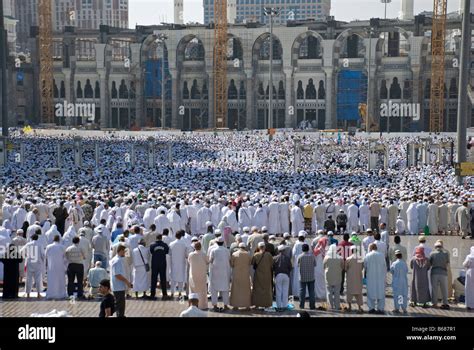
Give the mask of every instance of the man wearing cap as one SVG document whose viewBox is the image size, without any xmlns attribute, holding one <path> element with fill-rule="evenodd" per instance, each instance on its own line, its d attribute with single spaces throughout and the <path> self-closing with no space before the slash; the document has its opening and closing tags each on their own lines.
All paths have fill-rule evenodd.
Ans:
<svg viewBox="0 0 474 350">
<path fill-rule="evenodd" d="M 273 258 L 273 268 L 275 279 L 275 295 L 277 307 L 276 310 L 279 311 L 283 311 L 287 308 L 290 283 L 290 278 L 292 267 L 291 258 L 285 254 L 286 249 L 287 251 L 287 246 L 283 245 L 278 245 L 278 255 Z"/>
<path fill-rule="evenodd" d="M 109 251 L 110 244 L 108 240 L 103 233 L 103 229 L 99 226 L 95 231 L 96 233 L 92 239 L 92 244 L 94 260 L 94 264 L 99 260 L 102 264 L 102 268 L 107 268 L 107 255 Z"/>
<path fill-rule="evenodd" d="M 346 273 L 347 295 L 346 299 L 348 306 L 348 311 L 351 312 L 351 305 L 354 297 L 358 306 L 358 313 L 363 313 L 363 307 L 362 309 L 363 301 L 363 283 L 362 285 L 363 277 L 363 263 L 361 247 L 360 245 L 354 245 L 350 247 L 351 254 L 346 260 L 344 264 L 344 269 Z"/>
<path fill-rule="evenodd" d="M 190 253 L 188 257 L 189 269 L 189 286 L 191 293 L 198 293 L 199 303 L 198 307 L 201 309 L 208 309 L 207 289 L 207 272 L 208 268 L 209 260 L 205 253 L 201 249 L 202 247 L 200 242 L 196 238 L 196 240 L 193 244 L 194 251 Z"/>
<path fill-rule="evenodd" d="M 408 267 L 406 263 L 403 259 L 402 253 L 399 249 L 395 251 L 396 260 L 391 264 L 390 271 L 392 275 L 392 285 L 394 305 L 393 313 L 399 313 L 401 307 L 403 313 L 407 313 L 408 293 L 408 280 L 407 276 L 408 272 Z"/>
<path fill-rule="evenodd" d="M 365 256 L 364 263 L 364 267 L 366 272 L 367 284 L 367 302 L 369 309 L 369 313 L 384 314 L 385 298 L 385 280 L 387 269 L 384 254 L 377 251 L 377 246 L 374 242 L 369 245 L 369 253 Z"/>
<path fill-rule="evenodd" d="M 247 243 L 247 245 L 249 249 L 249 253 L 252 255 L 254 254 L 258 247 L 258 245 L 260 242 L 264 242 L 263 238 L 263 234 L 259 233 L 256 227 L 253 227 L 252 229 L 252 233 L 249 237 Z"/>
<path fill-rule="evenodd" d="M 460 233 L 462 237 L 462 239 L 465 239 L 470 233 L 470 223 L 471 219 L 467 201 L 465 201 L 462 206 L 461 206 L 457 209 L 455 213 L 456 221 L 460 229 Z"/>
<path fill-rule="evenodd" d="M 210 250 L 209 261 L 210 265 L 209 274 L 211 297 L 211 301 L 215 311 L 221 311 L 218 307 L 218 293 L 220 293 L 222 297 L 224 305 L 224 310 L 228 310 L 229 300 L 229 286 L 231 277 L 230 256 L 228 249 L 224 245 L 224 239 L 221 235 L 217 240 L 217 248 Z"/>
<path fill-rule="evenodd" d="M 250 309 L 251 303 L 251 285 L 250 270 L 252 258 L 246 250 L 246 243 L 240 242 L 237 249 L 231 256 L 232 278 L 232 282 L 230 298 L 230 304 L 234 309 L 243 308 Z"/>
<path fill-rule="evenodd" d="M 85 221 L 84 224 L 84 226 L 78 230 L 78 235 L 82 235 L 81 234 L 83 231 L 85 233 L 85 237 L 91 242 L 94 235 L 94 232 L 91 227 L 89 221 Z"/>
<path fill-rule="evenodd" d="M 199 302 L 199 295 L 196 293 L 191 293 L 190 295 L 189 293 L 188 301 L 189 307 L 180 314 L 180 317 L 206 317 L 208 316 L 207 312 L 203 311 L 202 310 L 198 308 Z"/>
<path fill-rule="evenodd" d="M 252 259 L 252 265 L 255 272 L 253 278 L 252 303 L 254 306 L 262 308 L 271 307 L 273 298 L 272 293 L 272 275 L 273 259 L 270 253 L 266 252 L 264 242 L 260 242 L 258 245 L 258 252 L 256 252 Z"/>
<path fill-rule="evenodd" d="M 188 253 L 189 253 L 188 246 L 183 238 L 185 232 L 181 230 L 175 234 L 176 240 L 172 242 L 169 246 L 169 251 L 171 267 L 170 275 L 171 283 L 171 297 L 174 297 L 174 293 L 177 288 L 178 290 L 178 297 L 181 297 L 182 292 L 187 279 L 186 274 L 186 269 Z"/>
<path fill-rule="evenodd" d="M 426 257 L 429 257 L 432 251 L 432 247 L 431 249 L 426 243 L 426 237 L 424 236 L 419 236 L 418 239 L 419 244 L 413 249 L 412 256 L 415 256 L 416 249 L 418 248 L 422 248 L 424 249 L 424 253 Z"/>
<path fill-rule="evenodd" d="M 443 303 L 440 309 L 449 309 L 448 300 L 448 270 L 450 262 L 449 253 L 443 249 L 443 244 L 439 240 L 434 244 L 435 250 L 430 253 L 429 258 L 431 269 L 432 302 L 434 308 L 438 303 L 438 285 L 441 289 L 442 299 Z"/>
<path fill-rule="evenodd" d="M 150 298 L 154 300 L 156 293 L 156 289 L 158 277 L 159 274 L 160 280 L 160 285 L 162 292 L 162 296 L 163 300 L 168 300 L 167 287 L 167 272 L 168 268 L 167 263 L 169 259 L 169 247 L 163 240 L 162 234 L 158 234 L 156 237 L 156 241 L 150 246 L 151 260 L 151 291 Z"/>
<path fill-rule="evenodd" d="M 293 237 L 296 237 L 300 231 L 304 230 L 304 218 L 302 214 L 299 201 L 296 201 L 294 205 L 292 207 L 290 211 L 291 233 Z"/>
<path fill-rule="evenodd" d="M 207 226 L 206 232 L 203 237 L 202 240 L 202 249 L 205 254 L 207 254 L 210 242 L 212 240 L 215 238 L 213 227 L 213 223 L 211 221 L 207 221 L 209 222 L 206 222 L 206 228 Z"/>
<path fill-rule="evenodd" d="M 364 248 L 365 253 L 367 254 L 369 251 L 369 245 L 375 241 L 375 238 L 374 238 L 372 229 L 367 229 L 366 234 L 367 232 L 367 237 L 366 237 L 362 240 L 362 244 Z"/>
</svg>

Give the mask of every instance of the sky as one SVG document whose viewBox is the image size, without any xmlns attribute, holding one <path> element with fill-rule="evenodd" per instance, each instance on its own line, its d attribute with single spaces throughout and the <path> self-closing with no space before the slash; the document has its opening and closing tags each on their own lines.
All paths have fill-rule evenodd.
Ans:
<svg viewBox="0 0 474 350">
<path fill-rule="evenodd" d="M 130 27 L 134 28 L 136 24 L 143 25 L 158 24 L 162 22 L 173 22 L 173 0 L 129 0 L 130 9 L 129 18 Z M 337 20 L 348 21 L 356 19 L 383 18 L 384 14 L 384 5 L 378 0 L 332 0 L 331 16 L 332 14 Z M 203 22 L 203 0 L 184 0 L 184 22 Z M 433 0 L 415 0 L 415 14 L 424 11 L 431 11 L 433 6 Z M 398 16 L 400 9 L 400 4 L 401 0 L 391 0 L 393 2 L 387 5 L 387 17 L 394 18 Z M 457 11 L 459 7 L 459 0 L 450 0 L 448 3 L 448 12 Z M 267 1 L 271 4 L 271 0 Z"/>
</svg>

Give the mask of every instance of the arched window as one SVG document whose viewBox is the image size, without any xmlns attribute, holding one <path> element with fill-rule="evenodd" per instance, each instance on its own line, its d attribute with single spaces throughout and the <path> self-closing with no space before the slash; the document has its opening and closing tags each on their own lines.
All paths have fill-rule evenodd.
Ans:
<svg viewBox="0 0 474 350">
<path fill-rule="evenodd" d="M 59 90 L 57 86 L 56 82 L 53 78 L 53 97 L 55 98 L 59 98 Z"/>
<path fill-rule="evenodd" d="M 128 92 L 128 88 L 126 84 L 124 79 L 122 79 L 121 84 L 119 88 L 119 98 L 122 99 L 128 99 L 129 94 Z"/>
<path fill-rule="evenodd" d="M 81 84 L 81 82 L 79 81 L 77 82 L 76 97 L 79 98 L 83 98 L 83 90 Z"/>
<path fill-rule="evenodd" d="M 386 84 L 386 80 L 382 80 L 381 82 L 380 95 L 380 99 L 387 99 L 388 97 L 388 90 Z"/>
<path fill-rule="evenodd" d="M 299 49 L 299 59 L 317 59 L 321 58 L 321 51 L 320 44 L 318 38 L 313 35 L 310 35 L 304 39 Z"/>
<path fill-rule="evenodd" d="M 394 77 L 392 83 L 390 87 L 390 99 L 401 99 L 401 88 L 397 77 Z"/>
<path fill-rule="evenodd" d="M 258 95 L 261 100 L 265 95 L 265 92 L 263 87 L 263 83 L 261 82 L 259 82 L 258 89 Z"/>
<path fill-rule="evenodd" d="M 188 87 L 187 81 L 185 81 L 183 87 L 183 99 L 189 99 L 190 97 L 190 95 Z"/>
<path fill-rule="evenodd" d="M 275 99 L 276 99 L 277 96 L 276 89 L 275 85 L 273 85 L 273 93 L 272 98 Z M 269 89 L 270 85 L 267 85 L 265 97 L 268 98 L 269 98 Z"/>
<path fill-rule="evenodd" d="M 323 100 L 325 99 L 326 93 L 325 95 L 324 81 L 322 80 L 320 80 L 318 90 L 318 99 Z"/>
<path fill-rule="evenodd" d="M 203 99 L 208 99 L 209 94 L 208 93 L 207 83 L 205 81 L 203 84 L 202 91 Z"/>
<path fill-rule="evenodd" d="M 308 84 L 306 88 L 306 98 L 307 100 L 316 99 L 316 89 L 313 82 L 313 79 L 310 78 L 308 82 Z"/>
<path fill-rule="evenodd" d="M 116 87 L 116 83 L 114 80 L 112 83 L 111 96 L 111 98 L 117 98 L 118 96 L 118 92 Z"/>
<path fill-rule="evenodd" d="M 61 81 L 60 92 L 60 98 L 65 98 L 66 96 L 65 88 L 65 84 L 64 81 Z"/>
<path fill-rule="evenodd" d="M 87 78 L 86 83 L 84 90 L 84 97 L 87 98 L 93 98 L 94 96 L 93 89 L 91 85 L 90 79 L 88 79 Z"/>
<path fill-rule="evenodd" d="M 457 85 L 456 78 L 452 78 L 450 82 L 450 87 L 449 94 L 450 98 L 455 99 L 458 97 L 458 89 Z"/>
<path fill-rule="evenodd" d="M 228 98 L 231 99 L 237 99 L 238 97 L 238 93 L 237 88 L 233 79 L 231 79 L 228 90 Z"/>
<path fill-rule="evenodd" d="M 302 81 L 300 81 L 302 80 L 298 81 L 297 94 L 297 99 L 301 100 L 304 99 L 304 90 L 302 86 Z"/>
<path fill-rule="evenodd" d="M 245 85 L 244 81 L 242 81 L 241 80 L 240 85 L 239 91 L 240 99 L 246 99 L 246 94 Z"/>
<path fill-rule="evenodd" d="M 259 59 L 262 60 L 269 60 L 270 54 L 270 36 L 268 36 L 263 42 L 261 47 L 260 48 Z M 280 60 L 282 56 L 282 47 L 280 42 L 278 38 L 274 37 L 273 40 L 273 59 L 276 60 Z"/>
<path fill-rule="evenodd" d="M 191 88 L 191 99 L 200 99 L 201 97 L 200 90 L 199 92 L 197 81 L 195 78 L 193 81 L 193 84 Z"/>
<path fill-rule="evenodd" d="M 412 95 L 412 90 L 411 85 L 409 80 L 405 80 L 404 82 L 403 93 L 403 98 L 406 99 L 411 99 Z"/>
<path fill-rule="evenodd" d="M 285 90 L 284 86 L 283 81 L 281 81 L 279 82 L 278 93 L 278 99 L 280 100 L 284 100 L 285 98 Z"/>
<path fill-rule="evenodd" d="M 197 38 L 192 38 L 194 39 L 190 40 L 186 46 L 185 51 L 185 60 L 190 61 L 200 61 L 204 60 L 204 48 L 202 42 Z"/>
<path fill-rule="evenodd" d="M 95 86 L 95 98 L 100 98 L 100 85 L 98 81 L 96 81 Z"/>
</svg>

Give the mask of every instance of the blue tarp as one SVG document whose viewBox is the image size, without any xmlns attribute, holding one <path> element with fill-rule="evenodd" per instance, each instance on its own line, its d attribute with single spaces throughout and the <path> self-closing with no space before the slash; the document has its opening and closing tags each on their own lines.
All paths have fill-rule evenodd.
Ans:
<svg viewBox="0 0 474 350">
<path fill-rule="evenodd" d="M 360 103 L 366 103 L 367 97 L 367 76 L 363 71 L 351 70 L 343 70 L 338 75 L 337 107 L 337 120 L 359 120 L 360 118 L 358 108 Z"/>
<path fill-rule="evenodd" d="M 146 97 L 150 97 L 161 98 L 162 77 L 161 79 L 162 72 L 161 59 L 157 60 L 148 60 L 145 64 L 145 93 Z M 165 65 L 165 78 L 168 78 L 166 85 L 167 98 L 170 98 L 171 94 L 171 82 L 169 78 L 169 68 L 167 62 Z"/>
</svg>

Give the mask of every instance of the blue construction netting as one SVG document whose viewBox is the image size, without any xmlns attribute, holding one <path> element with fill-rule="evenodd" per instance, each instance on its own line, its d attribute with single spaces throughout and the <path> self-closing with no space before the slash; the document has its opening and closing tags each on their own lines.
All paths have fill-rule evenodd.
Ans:
<svg viewBox="0 0 474 350">
<path fill-rule="evenodd" d="M 145 94 L 147 98 L 153 97 L 156 98 L 161 98 L 162 82 L 162 77 L 161 79 L 162 72 L 161 59 L 156 60 L 150 60 L 146 61 L 145 66 Z M 165 84 L 166 96 L 168 99 L 171 98 L 171 87 L 172 85 L 169 77 Z M 170 76 L 169 69 L 167 62 L 165 64 L 165 78 Z"/>
<path fill-rule="evenodd" d="M 367 76 L 363 71 L 353 70 L 343 70 L 338 75 L 337 98 L 337 120 L 346 120 L 351 121 L 360 119 L 359 112 L 359 103 L 366 103 L 367 97 Z"/>
</svg>

